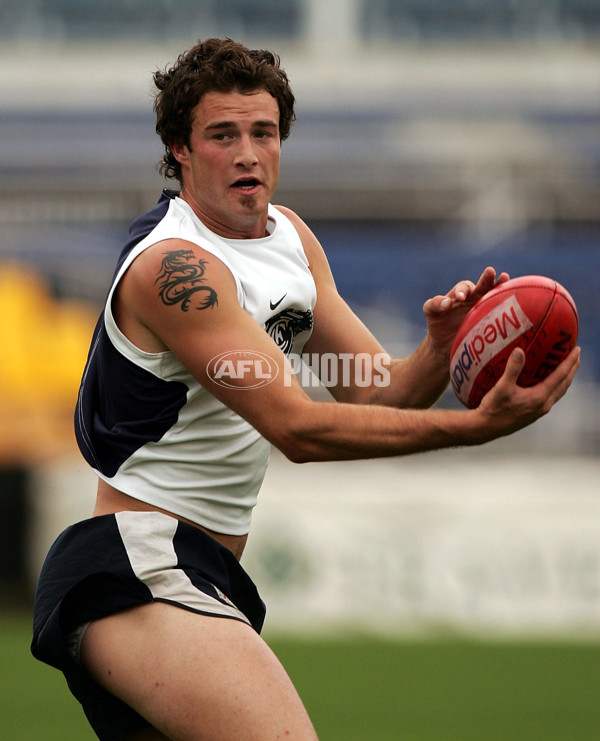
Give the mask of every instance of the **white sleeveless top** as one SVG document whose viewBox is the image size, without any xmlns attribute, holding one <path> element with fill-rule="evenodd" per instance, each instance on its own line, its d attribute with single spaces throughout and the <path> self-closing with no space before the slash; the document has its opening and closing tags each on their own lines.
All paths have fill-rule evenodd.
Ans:
<svg viewBox="0 0 600 741">
<path fill-rule="evenodd" d="M 121 333 L 112 315 L 111 302 L 117 284 L 129 266 L 145 249 L 162 240 L 176 238 L 192 242 L 221 260 L 235 279 L 239 304 L 269 333 L 284 352 L 300 354 L 312 328 L 312 312 L 316 299 L 316 289 L 298 233 L 287 217 L 270 205 L 269 210 L 269 234 L 265 238 L 244 240 L 226 239 L 211 232 L 198 218 L 186 202 L 165 190 L 157 206 L 132 224 L 129 241 L 121 256 L 104 311 L 96 330 L 82 382 L 76 413 L 76 433 L 83 455 L 102 478 L 124 493 L 224 534 L 241 535 L 247 533 L 269 457 L 270 445 L 250 424 L 219 401 L 196 380 L 171 352 L 149 353 L 139 349 Z"/>
</svg>

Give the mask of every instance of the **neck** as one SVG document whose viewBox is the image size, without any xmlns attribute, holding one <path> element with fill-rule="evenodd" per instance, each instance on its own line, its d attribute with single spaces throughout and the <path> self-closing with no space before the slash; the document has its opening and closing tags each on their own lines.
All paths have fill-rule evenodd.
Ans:
<svg viewBox="0 0 600 741">
<path fill-rule="evenodd" d="M 209 213 L 204 209 L 182 188 L 180 196 L 190 207 L 206 227 L 219 236 L 231 239 L 259 239 L 268 236 L 267 224 L 268 220 L 268 210 L 260 214 L 248 213 L 248 215 L 237 218 L 233 217 L 228 221 L 221 221 L 217 215 Z"/>
</svg>

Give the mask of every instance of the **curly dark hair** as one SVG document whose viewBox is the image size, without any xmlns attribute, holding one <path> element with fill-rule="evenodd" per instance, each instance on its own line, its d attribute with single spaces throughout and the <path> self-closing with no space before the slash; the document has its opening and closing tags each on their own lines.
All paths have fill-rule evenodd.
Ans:
<svg viewBox="0 0 600 741">
<path fill-rule="evenodd" d="M 153 80 L 158 91 L 155 98 L 156 129 L 165 147 L 165 152 L 159 164 L 160 173 L 169 178 L 175 178 L 181 182 L 181 168 L 171 150 L 171 143 L 186 144 L 189 148 L 192 122 L 192 112 L 202 96 L 209 91 L 226 92 L 251 92 L 264 89 L 276 99 L 280 112 L 279 133 L 282 141 L 288 137 L 295 118 L 294 107 L 295 99 L 290 87 L 288 77 L 280 65 L 280 58 L 268 50 L 251 50 L 241 44 L 230 39 L 211 38 L 200 42 L 180 55 L 172 67 L 155 73 Z"/>
</svg>

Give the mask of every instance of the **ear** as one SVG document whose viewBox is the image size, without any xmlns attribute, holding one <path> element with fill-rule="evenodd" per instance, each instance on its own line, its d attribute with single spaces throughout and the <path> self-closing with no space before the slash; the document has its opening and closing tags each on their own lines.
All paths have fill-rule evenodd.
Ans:
<svg viewBox="0 0 600 741">
<path fill-rule="evenodd" d="M 173 155 L 177 161 L 181 164 L 185 164 L 189 163 L 190 151 L 185 143 L 181 142 L 176 142 L 174 141 L 169 143 L 169 147 Z"/>
</svg>

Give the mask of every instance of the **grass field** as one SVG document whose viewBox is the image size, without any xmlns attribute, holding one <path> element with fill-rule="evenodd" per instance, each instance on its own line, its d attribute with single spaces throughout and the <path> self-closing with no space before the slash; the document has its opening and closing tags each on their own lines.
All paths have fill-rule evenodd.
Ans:
<svg viewBox="0 0 600 741">
<path fill-rule="evenodd" d="M 273 639 L 269 641 L 295 681 L 323 741 L 597 741 L 600 737 L 600 644 L 537 643 L 489 643 L 461 640 L 409 641 L 391 642 L 362 637 L 335 641 Z M 59 672 L 36 662 L 29 654 L 30 629 L 28 616 L 1 616 L 0 633 L 0 738 L 12 741 L 91 741 L 95 738 Z"/>
</svg>

